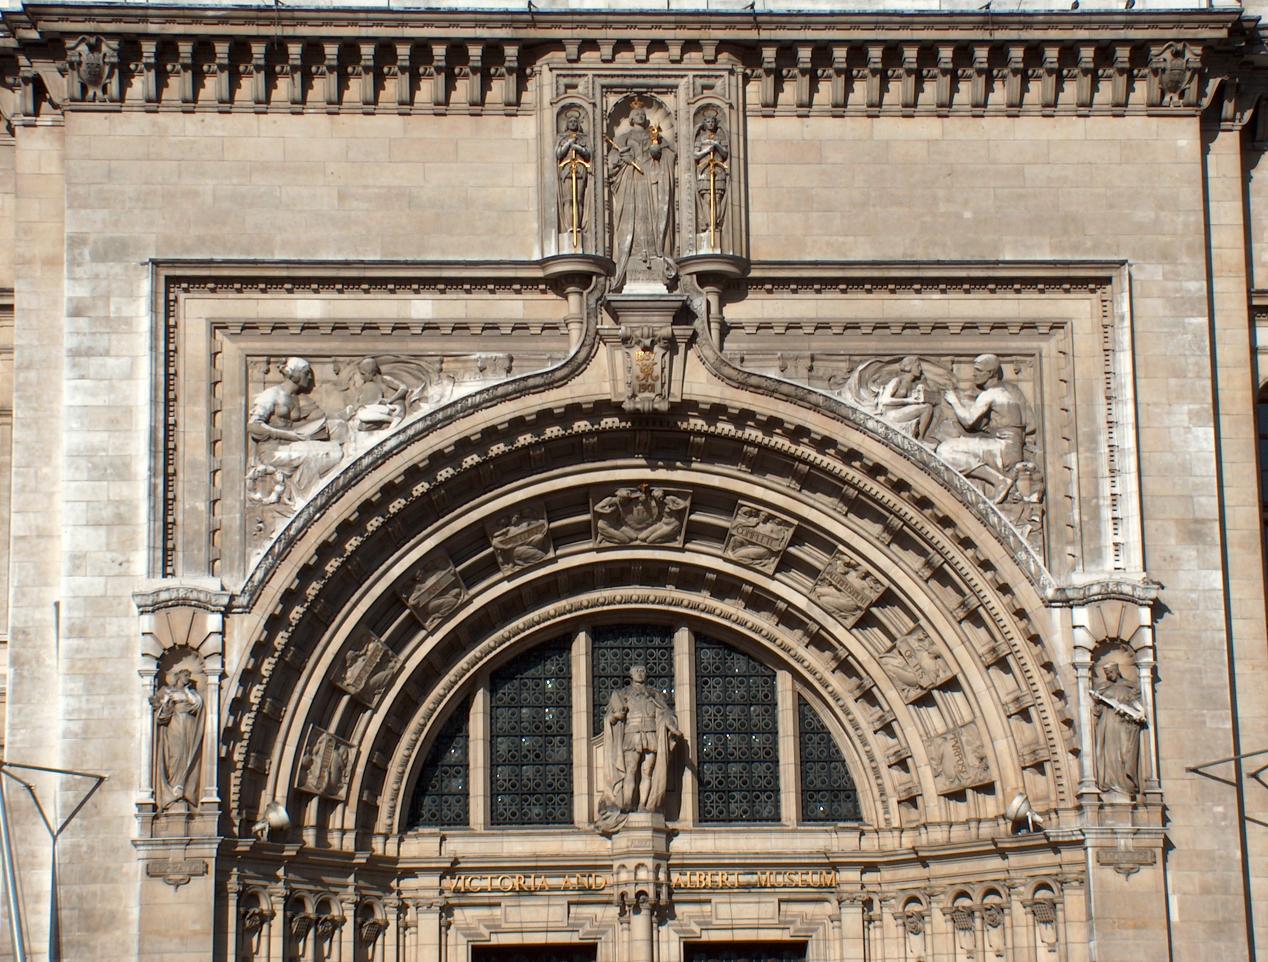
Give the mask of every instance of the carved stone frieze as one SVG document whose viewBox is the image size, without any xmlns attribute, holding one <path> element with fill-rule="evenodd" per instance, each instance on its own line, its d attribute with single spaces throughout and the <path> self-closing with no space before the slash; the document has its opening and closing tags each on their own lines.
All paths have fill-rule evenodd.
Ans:
<svg viewBox="0 0 1268 962">
<path fill-rule="evenodd" d="M 795 523 L 782 518 L 762 508 L 741 502 L 737 508 L 723 548 L 723 553 L 725 557 L 769 574 L 774 571 L 796 528 Z"/>
<path fill-rule="evenodd" d="M 376 705 L 383 692 L 401 666 L 400 658 L 372 632 L 366 630 L 359 645 L 351 649 L 344 655 L 342 672 L 335 682 L 338 687 L 360 701 L 371 706 Z"/>
<path fill-rule="evenodd" d="M 949 680 L 955 673 L 938 650 L 937 645 L 924 628 L 917 626 L 896 640 L 894 648 L 880 655 L 879 660 L 905 700 L 910 702 L 922 696 L 929 690 Z"/>
<path fill-rule="evenodd" d="M 591 494 L 594 545 L 682 545 L 691 503 L 691 493 L 685 489 L 665 488 L 645 482 L 636 486 L 625 486 L 604 492 L 596 491 Z"/>
<path fill-rule="evenodd" d="M 296 772 L 295 786 L 298 790 L 323 797 L 342 801 L 345 795 L 355 752 L 353 743 L 321 728 L 313 726 L 309 730 Z"/>
<path fill-rule="evenodd" d="M 924 740 L 935 785 L 939 793 L 948 794 L 987 784 L 993 781 L 987 753 L 976 722 L 969 722 Z"/>
<path fill-rule="evenodd" d="M 540 504 L 528 503 L 504 514 L 495 521 L 486 523 L 486 531 L 502 574 L 508 575 L 552 557 L 554 550 L 544 509 Z"/>
<path fill-rule="evenodd" d="M 448 557 L 442 555 L 426 559 L 416 570 L 405 590 L 401 592 L 402 600 L 426 630 L 430 630 L 446 616 L 456 609 L 466 597 L 466 589 L 459 574 Z"/>
<path fill-rule="evenodd" d="M 839 549 L 827 563 L 811 588 L 811 597 L 840 620 L 845 627 L 852 628 L 884 591 L 884 585 L 876 576 Z"/>
</svg>

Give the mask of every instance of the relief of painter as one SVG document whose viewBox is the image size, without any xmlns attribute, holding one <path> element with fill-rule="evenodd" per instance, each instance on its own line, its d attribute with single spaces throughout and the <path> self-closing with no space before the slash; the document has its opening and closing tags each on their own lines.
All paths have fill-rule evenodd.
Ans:
<svg viewBox="0 0 1268 962">
<path fill-rule="evenodd" d="M 914 355 L 853 358 L 778 354 L 741 356 L 737 358 L 744 367 L 816 388 L 867 412 L 898 432 L 926 446 L 989 498 L 1035 548 L 1042 551 L 1045 490 L 1040 422 L 1031 399 L 1034 362 L 1029 357 L 1005 358 L 989 352 L 972 356 L 931 358 Z"/>
<path fill-rule="evenodd" d="M 410 356 L 383 354 L 354 357 L 310 358 L 296 355 L 278 359 L 254 360 L 248 365 L 252 391 L 246 414 L 248 445 L 245 485 L 249 543 L 254 552 L 262 549 L 298 509 L 340 469 L 409 422 L 453 400 L 522 373 L 546 366 L 547 358 L 521 359 L 506 353 L 451 356 Z"/>
</svg>

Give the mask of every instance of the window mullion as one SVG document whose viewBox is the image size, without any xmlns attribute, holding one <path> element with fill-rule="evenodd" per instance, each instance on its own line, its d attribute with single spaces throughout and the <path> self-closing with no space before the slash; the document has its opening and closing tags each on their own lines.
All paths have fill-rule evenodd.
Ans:
<svg viewBox="0 0 1268 962">
<path fill-rule="evenodd" d="M 689 761 L 681 766 L 681 803 L 679 821 L 691 828 L 696 823 L 697 789 L 695 770 L 698 759 L 697 754 L 698 736 L 696 732 L 695 683 L 693 658 L 694 636 L 690 629 L 684 626 L 677 629 L 674 636 L 675 707 L 680 729 L 688 740 L 685 748 Z"/>
<path fill-rule="evenodd" d="M 489 825 L 489 795 L 491 788 L 491 779 L 489 762 L 490 754 L 489 740 L 490 736 L 489 712 L 490 701 L 487 672 L 481 675 L 472 700 L 470 719 L 469 753 L 470 821 L 472 829 L 485 830 Z"/>
<path fill-rule="evenodd" d="M 792 676 L 787 670 L 778 670 L 777 678 L 778 744 L 779 748 L 781 820 L 785 825 L 795 825 L 798 819 L 799 777 L 798 757 L 796 692 Z"/>
<path fill-rule="evenodd" d="M 590 824 L 593 817 L 592 800 L 595 796 L 596 776 L 596 761 L 592 750 L 590 710 L 591 698 L 591 648 L 589 631 L 582 627 L 574 634 L 571 655 L 573 686 L 572 714 L 574 821 L 578 826 Z"/>
</svg>

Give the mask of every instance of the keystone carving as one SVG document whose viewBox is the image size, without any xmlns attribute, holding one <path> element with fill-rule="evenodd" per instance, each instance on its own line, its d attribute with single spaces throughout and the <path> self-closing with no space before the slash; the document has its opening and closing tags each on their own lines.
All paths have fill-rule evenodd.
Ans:
<svg viewBox="0 0 1268 962">
<path fill-rule="evenodd" d="M 795 530 L 795 524 L 780 518 L 765 510 L 742 502 L 737 507 L 723 550 L 725 557 L 769 574 L 774 571 L 782 554 L 787 547 Z"/>
<path fill-rule="evenodd" d="M 690 510 L 691 494 L 687 490 L 656 487 L 645 481 L 636 487 L 621 487 L 606 496 L 591 494 L 594 542 L 596 546 L 613 545 L 683 545 L 686 521 Z"/>
<path fill-rule="evenodd" d="M 633 413 L 663 413 L 670 409 L 671 370 L 675 343 L 672 328 L 649 325 L 623 325 L 619 331 L 624 358 L 626 396 L 622 403 L 623 410 Z"/>
</svg>

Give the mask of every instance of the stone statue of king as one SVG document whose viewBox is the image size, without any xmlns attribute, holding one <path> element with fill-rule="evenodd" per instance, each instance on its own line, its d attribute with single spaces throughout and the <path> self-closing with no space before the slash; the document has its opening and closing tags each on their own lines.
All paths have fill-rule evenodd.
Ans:
<svg viewBox="0 0 1268 962">
<path fill-rule="evenodd" d="M 661 812 L 668 784 L 673 746 L 682 736 L 675 714 L 659 692 L 647 685 L 647 671 L 643 665 L 635 665 L 630 670 L 630 683 L 614 692 L 605 710 L 604 726 L 608 771 L 608 791 L 600 806 L 602 821 L 615 828 L 629 812 Z"/>
</svg>

